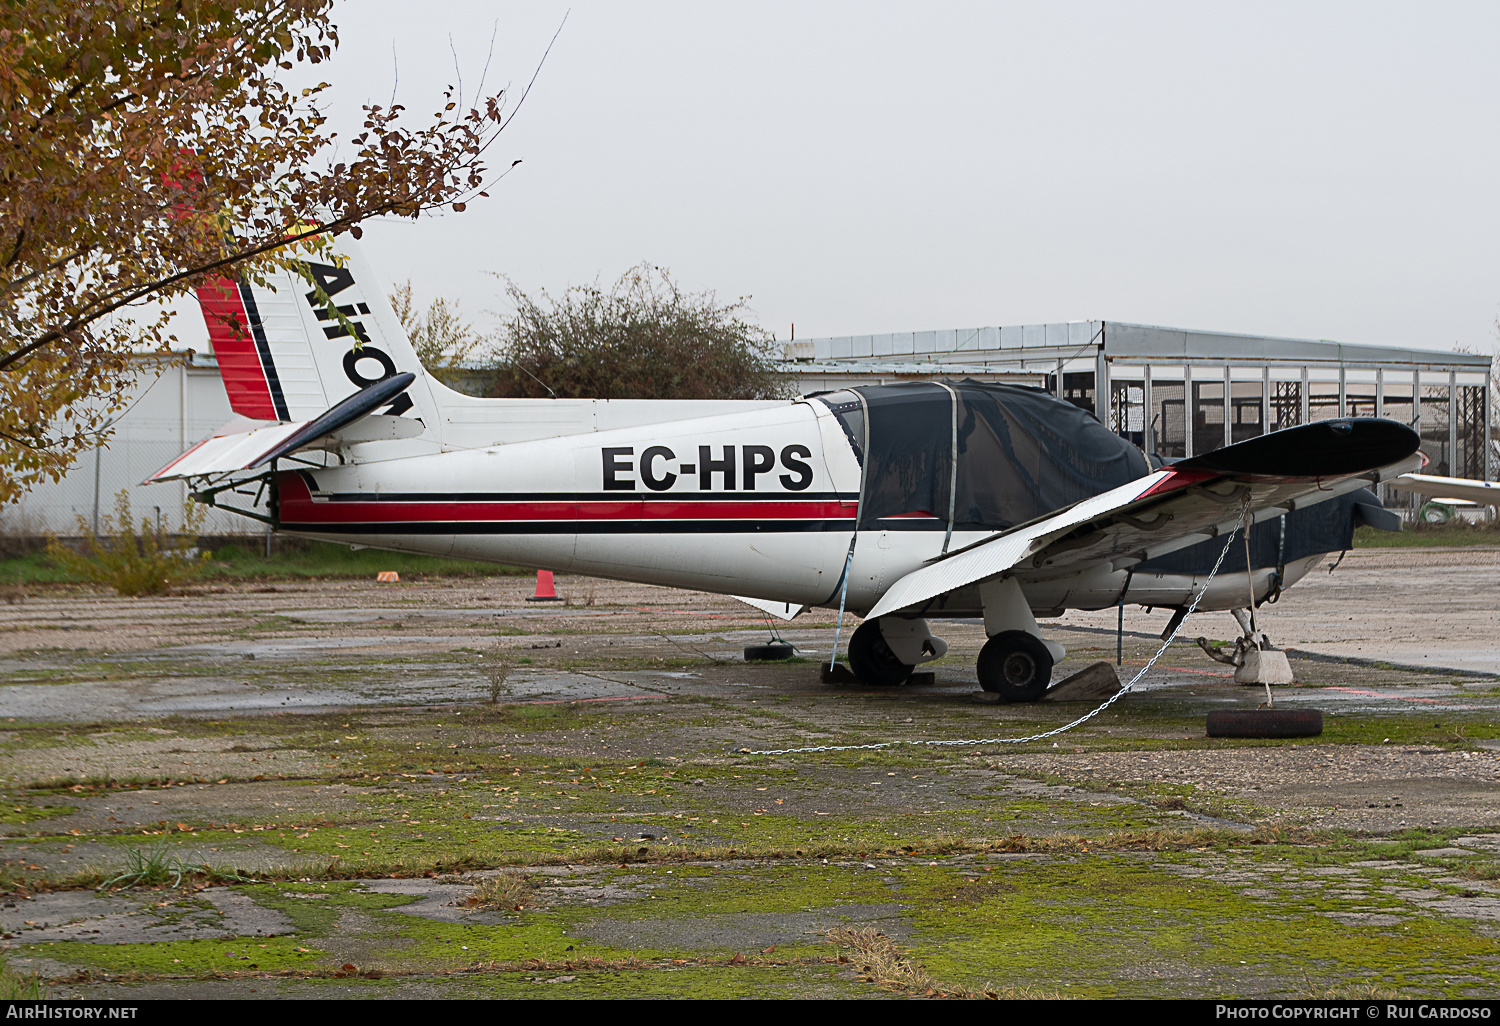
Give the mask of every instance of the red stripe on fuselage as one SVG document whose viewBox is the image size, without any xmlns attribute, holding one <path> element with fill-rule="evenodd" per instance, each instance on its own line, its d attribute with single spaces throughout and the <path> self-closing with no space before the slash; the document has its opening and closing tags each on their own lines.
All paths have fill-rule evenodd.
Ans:
<svg viewBox="0 0 1500 1026">
<path fill-rule="evenodd" d="M 274 421 L 278 420 L 270 389 L 251 330 L 250 321 L 237 285 L 229 279 L 218 277 L 197 288 L 197 293 L 231 407 L 237 414 L 254 419 Z"/>
<path fill-rule="evenodd" d="M 836 500 L 806 500 L 786 499 L 744 501 L 728 495 L 724 500 L 638 500 L 454 501 L 315 501 L 299 473 L 284 473 L 278 479 L 281 522 L 307 524 L 568 521 L 651 520 L 770 520 L 855 519 L 858 506 Z"/>
</svg>

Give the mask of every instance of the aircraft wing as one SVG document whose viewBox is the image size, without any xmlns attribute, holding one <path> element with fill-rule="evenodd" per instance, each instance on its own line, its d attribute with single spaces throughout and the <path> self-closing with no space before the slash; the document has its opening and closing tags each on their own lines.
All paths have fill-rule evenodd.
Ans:
<svg viewBox="0 0 1500 1026">
<path fill-rule="evenodd" d="M 1418 435 L 1403 425 L 1370 417 L 1305 425 L 1266 435 L 1179 463 L 947 555 L 897 580 L 867 614 L 867 619 L 924 604 L 941 595 L 1007 573 L 1023 583 L 1072 574 L 1099 564 L 1117 570 L 1236 529 L 1247 503 L 1253 521 L 1264 520 L 1422 467 Z"/>
<path fill-rule="evenodd" d="M 1388 485 L 1393 489 L 1441 498 L 1453 498 L 1483 504 L 1500 506 L 1500 484 L 1493 482 L 1410 473 L 1401 475 L 1389 481 Z"/>
</svg>

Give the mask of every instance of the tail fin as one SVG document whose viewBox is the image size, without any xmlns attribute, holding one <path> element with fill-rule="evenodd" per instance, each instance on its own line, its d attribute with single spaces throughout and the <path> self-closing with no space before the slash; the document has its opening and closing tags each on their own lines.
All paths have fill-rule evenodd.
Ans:
<svg viewBox="0 0 1500 1026">
<path fill-rule="evenodd" d="M 403 372 L 414 372 L 418 380 L 380 412 L 421 419 L 434 436 L 440 427 L 433 382 L 424 371 L 377 278 L 348 234 L 335 241 L 335 263 L 308 260 L 303 266 L 343 317 L 335 316 L 307 279 L 286 271 L 269 277 L 267 286 L 219 278 L 197 290 L 231 406 L 236 413 L 255 420 L 300 421 L 311 419 L 360 389 Z"/>
</svg>

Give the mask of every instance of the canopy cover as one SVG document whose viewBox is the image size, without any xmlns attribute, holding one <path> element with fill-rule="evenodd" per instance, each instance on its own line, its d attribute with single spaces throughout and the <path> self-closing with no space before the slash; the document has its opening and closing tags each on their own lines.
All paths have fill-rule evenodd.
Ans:
<svg viewBox="0 0 1500 1026">
<path fill-rule="evenodd" d="M 1137 447 L 1107 430 L 1089 412 L 1037 389 L 965 380 L 957 383 L 919 382 L 861 387 L 820 396 L 840 419 L 864 471 L 858 526 L 894 527 L 892 520 L 912 522 L 910 526 L 961 531 L 1003 531 L 1148 474 L 1148 461 Z"/>
</svg>

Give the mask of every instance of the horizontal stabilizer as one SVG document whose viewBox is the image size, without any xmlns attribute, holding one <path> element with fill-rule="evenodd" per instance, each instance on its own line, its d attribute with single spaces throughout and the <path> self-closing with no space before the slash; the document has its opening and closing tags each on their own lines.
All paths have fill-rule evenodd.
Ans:
<svg viewBox="0 0 1500 1026">
<path fill-rule="evenodd" d="M 246 432 L 214 436 L 200 443 L 145 479 L 142 484 L 162 483 L 196 478 L 246 469 L 263 454 L 278 446 L 305 425 L 294 422 L 263 427 Z"/>
<path fill-rule="evenodd" d="M 307 447 L 386 404 L 410 386 L 415 379 L 415 373 L 404 372 L 376 382 L 347 397 L 300 428 L 282 442 L 256 459 L 248 469 L 255 469 L 275 459 Z"/>
<path fill-rule="evenodd" d="M 162 483 L 257 469 L 272 461 L 310 447 L 333 448 L 365 442 L 414 437 L 424 430 L 420 420 L 384 415 L 370 416 L 370 412 L 388 403 L 413 382 L 415 375 L 407 372 L 379 381 L 351 395 L 311 421 L 271 425 L 244 432 L 210 437 L 145 479 L 144 484 Z"/>
</svg>

